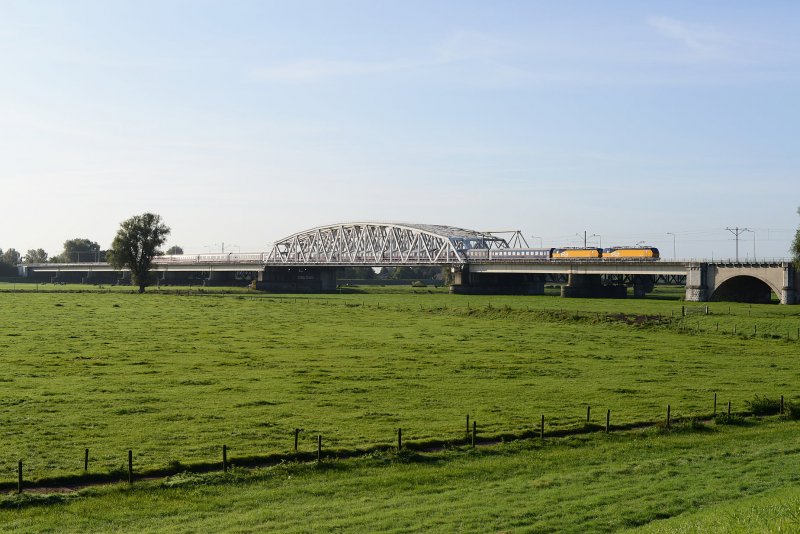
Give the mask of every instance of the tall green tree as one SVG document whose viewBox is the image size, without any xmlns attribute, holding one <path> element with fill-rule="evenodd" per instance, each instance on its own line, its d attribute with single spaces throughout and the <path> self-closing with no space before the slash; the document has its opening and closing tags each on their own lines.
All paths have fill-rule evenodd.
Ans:
<svg viewBox="0 0 800 534">
<path fill-rule="evenodd" d="M 800 269 L 800 225 L 797 230 L 793 241 L 791 247 L 791 251 L 796 268 Z M 800 216 L 800 206 L 797 211 Z"/>
<path fill-rule="evenodd" d="M 21 258 L 21 254 L 13 248 L 9 248 L 4 252 L 0 251 L 3 263 L 5 263 L 8 265 L 15 266 L 19 264 Z"/>
<path fill-rule="evenodd" d="M 23 259 L 24 263 L 29 264 L 43 263 L 47 262 L 48 257 L 48 253 L 41 248 L 37 249 L 29 249 L 25 255 Z"/>
<path fill-rule="evenodd" d="M 180 255 L 184 254 L 184 250 L 180 246 L 176 245 L 174 245 L 167 249 L 166 254 L 169 255 Z"/>
<path fill-rule="evenodd" d="M 139 292 L 143 293 L 147 285 L 151 284 L 151 275 L 150 270 L 153 258 L 163 253 L 158 248 L 164 244 L 170 232 L 170 228 L 163 224 L 159 215 L 147 212 L 141 215 L 136 215 L 122 222 L 109 250 L 106 254 L 106 258 L 115 269 L 129 268 L 133 283 L 139 286 Z"/>
<path fill-rule="evenodd" d="M 0 276 L 16 276 L 17 272 L 17 265 L 19 262 L 19 254 L 13 247 L 4 252 L 0 248 Z"/>
<path fill-rule="evenodd" d="M 70 239 L 64 242 L 64 249 L 59 258 L 61 262 L 68 263 L 68 262 L 95 261 L 99 261 L 102 259 L 100 245 L 97 243 L 85 238 Z"/>
</svg>

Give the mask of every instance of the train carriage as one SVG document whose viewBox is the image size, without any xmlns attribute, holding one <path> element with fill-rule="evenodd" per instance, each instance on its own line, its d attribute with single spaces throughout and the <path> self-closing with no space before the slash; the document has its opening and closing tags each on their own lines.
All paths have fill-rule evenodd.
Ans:
<svg viewBox="0 0 800 534">
<path fill-rule="evenodd" d="M 489 250 L 491 259 L 516 260 L 529 260 L 533 259 L 546 260 L 550 259 L 552 249 L 548 248 L 501 248 Z"/>
<path fill-rule="evenodd" d="M 607 258 L 624 258 L 647 259 L 659 259 L 659 252 L 657 248 L 645 246 L 623 247 L 617 247 L 605 248 L 602 252 L 602 257 Z"/>
<path fill-rule="evenodd" d="M 565 248 L 557 248 L 552 250 L 552 259 L 558 259 L 562 258 L 569 259 L 594 259 L 602 257 L 602 249 L 598 248 L 567 247 Z"/>
</svg>

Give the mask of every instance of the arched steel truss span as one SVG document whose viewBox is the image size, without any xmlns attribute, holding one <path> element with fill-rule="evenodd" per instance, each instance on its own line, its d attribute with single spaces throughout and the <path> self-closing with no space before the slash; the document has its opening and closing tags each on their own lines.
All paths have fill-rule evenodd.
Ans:
<svg viewBox="0 0 800 534">
<path fill-rule="evenodd" d="M 386 266 L 393 265 L 430 265 L 464 263 L 466 250 L 474 249 L 508 248 L 507 240 L 485 233 L 443 225 L 366 222 L 353 222 L 318 227 L 289 236 L 274 243 L 266 259 L 266 264 L 305 265 L 309 264 Z"/>
</svg>

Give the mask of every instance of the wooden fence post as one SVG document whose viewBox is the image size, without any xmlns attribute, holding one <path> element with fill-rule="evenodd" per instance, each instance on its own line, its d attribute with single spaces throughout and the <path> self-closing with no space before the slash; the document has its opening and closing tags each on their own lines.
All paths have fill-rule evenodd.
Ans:
<svg viewBox="0 0 800 534">
<path fill-rule="evenodd" d="M 296 428 L 294 430 L 294 452 L 297 453 L 298 451 L 298 442 L 299 430 L 300 429 Z"/>
<path fill-rule="evenodd" d="M 471 439 L 471 447 L 474 448 L 476 444 L 476 431 L 477 433 L 476 426 L 476 421 L 473 420 L 472 432 Z"/>
<path fill-rule="evenodd" d="M 397 451 L 400 452 L 402 448 L 402 429 L 398 427 L 397 438 Z"/>
<path fill-rule="evenodd" d="M 540 439 L 543 440 L 544 440 L 544 431 L 545 417 L 542 413 L 541 419 L 540 432 Z"/>
<path fill-rule="evenodd" d="M 589 423 L 590 421 L 591 406 L 589 405 L 587 405 L 587 417 L 586 422 Z"/>
<path fill-rule="evenodd" d="M 85 449 L 84 464 L 84 470 L 87 471 L 88 471 L 89 454 L 89 449 L 87 448 Z"/>
<path fill-rule="evenodd" d="M 716 416 L 717 410 L 717 394 L 715 391 L 714 396 L 713 411 L 713 415 Z"/>
<path fill-rule="evenodd" d="M 611 413 L 610 409 L 607 410 L 606 426 L 605 430 L 607 434 L 610 430 L 610 413 Z"/>
<path fill-rule="evenodd" d="M 785 396 L 781 395 L 780 402 L 780 414 L 784 414 L 784 397 Z"/>
<path fill-rule="evenodd" d="M 227 473 L 228 469 L 227 454 L 227 446 L 223 443 L 222 454 L 223 472 Z"/>
<path fill-rule="evenodd" d="M 731 414 L 731 401 L 728 401 L 727 410 L 727 415 L 730 416 Z"/>
<path fill-rule="evenodd" d="M 322 441 L 322 437 L 320 433 L 318 436 L 317 463 L 321 462 Z"/>
<path fill-rule="evenodd" d="M 22 493 L 23 483 L 23 463 L 21 459 L 18 462 L 18 484 L 17 493 Z"/>
<path fill-rule="evenodd" d="M 132 454 L 132 450 L 128 450 L 128 481 L 131 485 L 133 482 L 133 471 Z"/>
<path fill-rule="evenodd" d="M 468 413 L 466 416 L 466 432 L 467 436 L 469 436 L 470 430 L 470 417 Z"/>
<path fill-rule="evenodd" d="M 667 411 L 666 426 L 669 427 L 670 425 L 670 414 L 671 408 L 669 404 L 668 403 Z"/>
</svg>

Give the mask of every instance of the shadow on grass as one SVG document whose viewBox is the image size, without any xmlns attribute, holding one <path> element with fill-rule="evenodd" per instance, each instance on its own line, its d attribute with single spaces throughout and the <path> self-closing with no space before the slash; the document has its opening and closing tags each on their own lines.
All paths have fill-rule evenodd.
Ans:
<svg viewBox="0 0 800 534">
<path fill-rule="evenodd" d="M 11 494 L 0 499 L 0 509 L 20 509 L 35 506 L 41 506 L 59 504 L 63 504 L 68 502 L 77 498 L 79 494 L 73 493 L 50 493 L 46 494 L 32 493 L 23 493 L 19 494 Z"/>
</svg>

